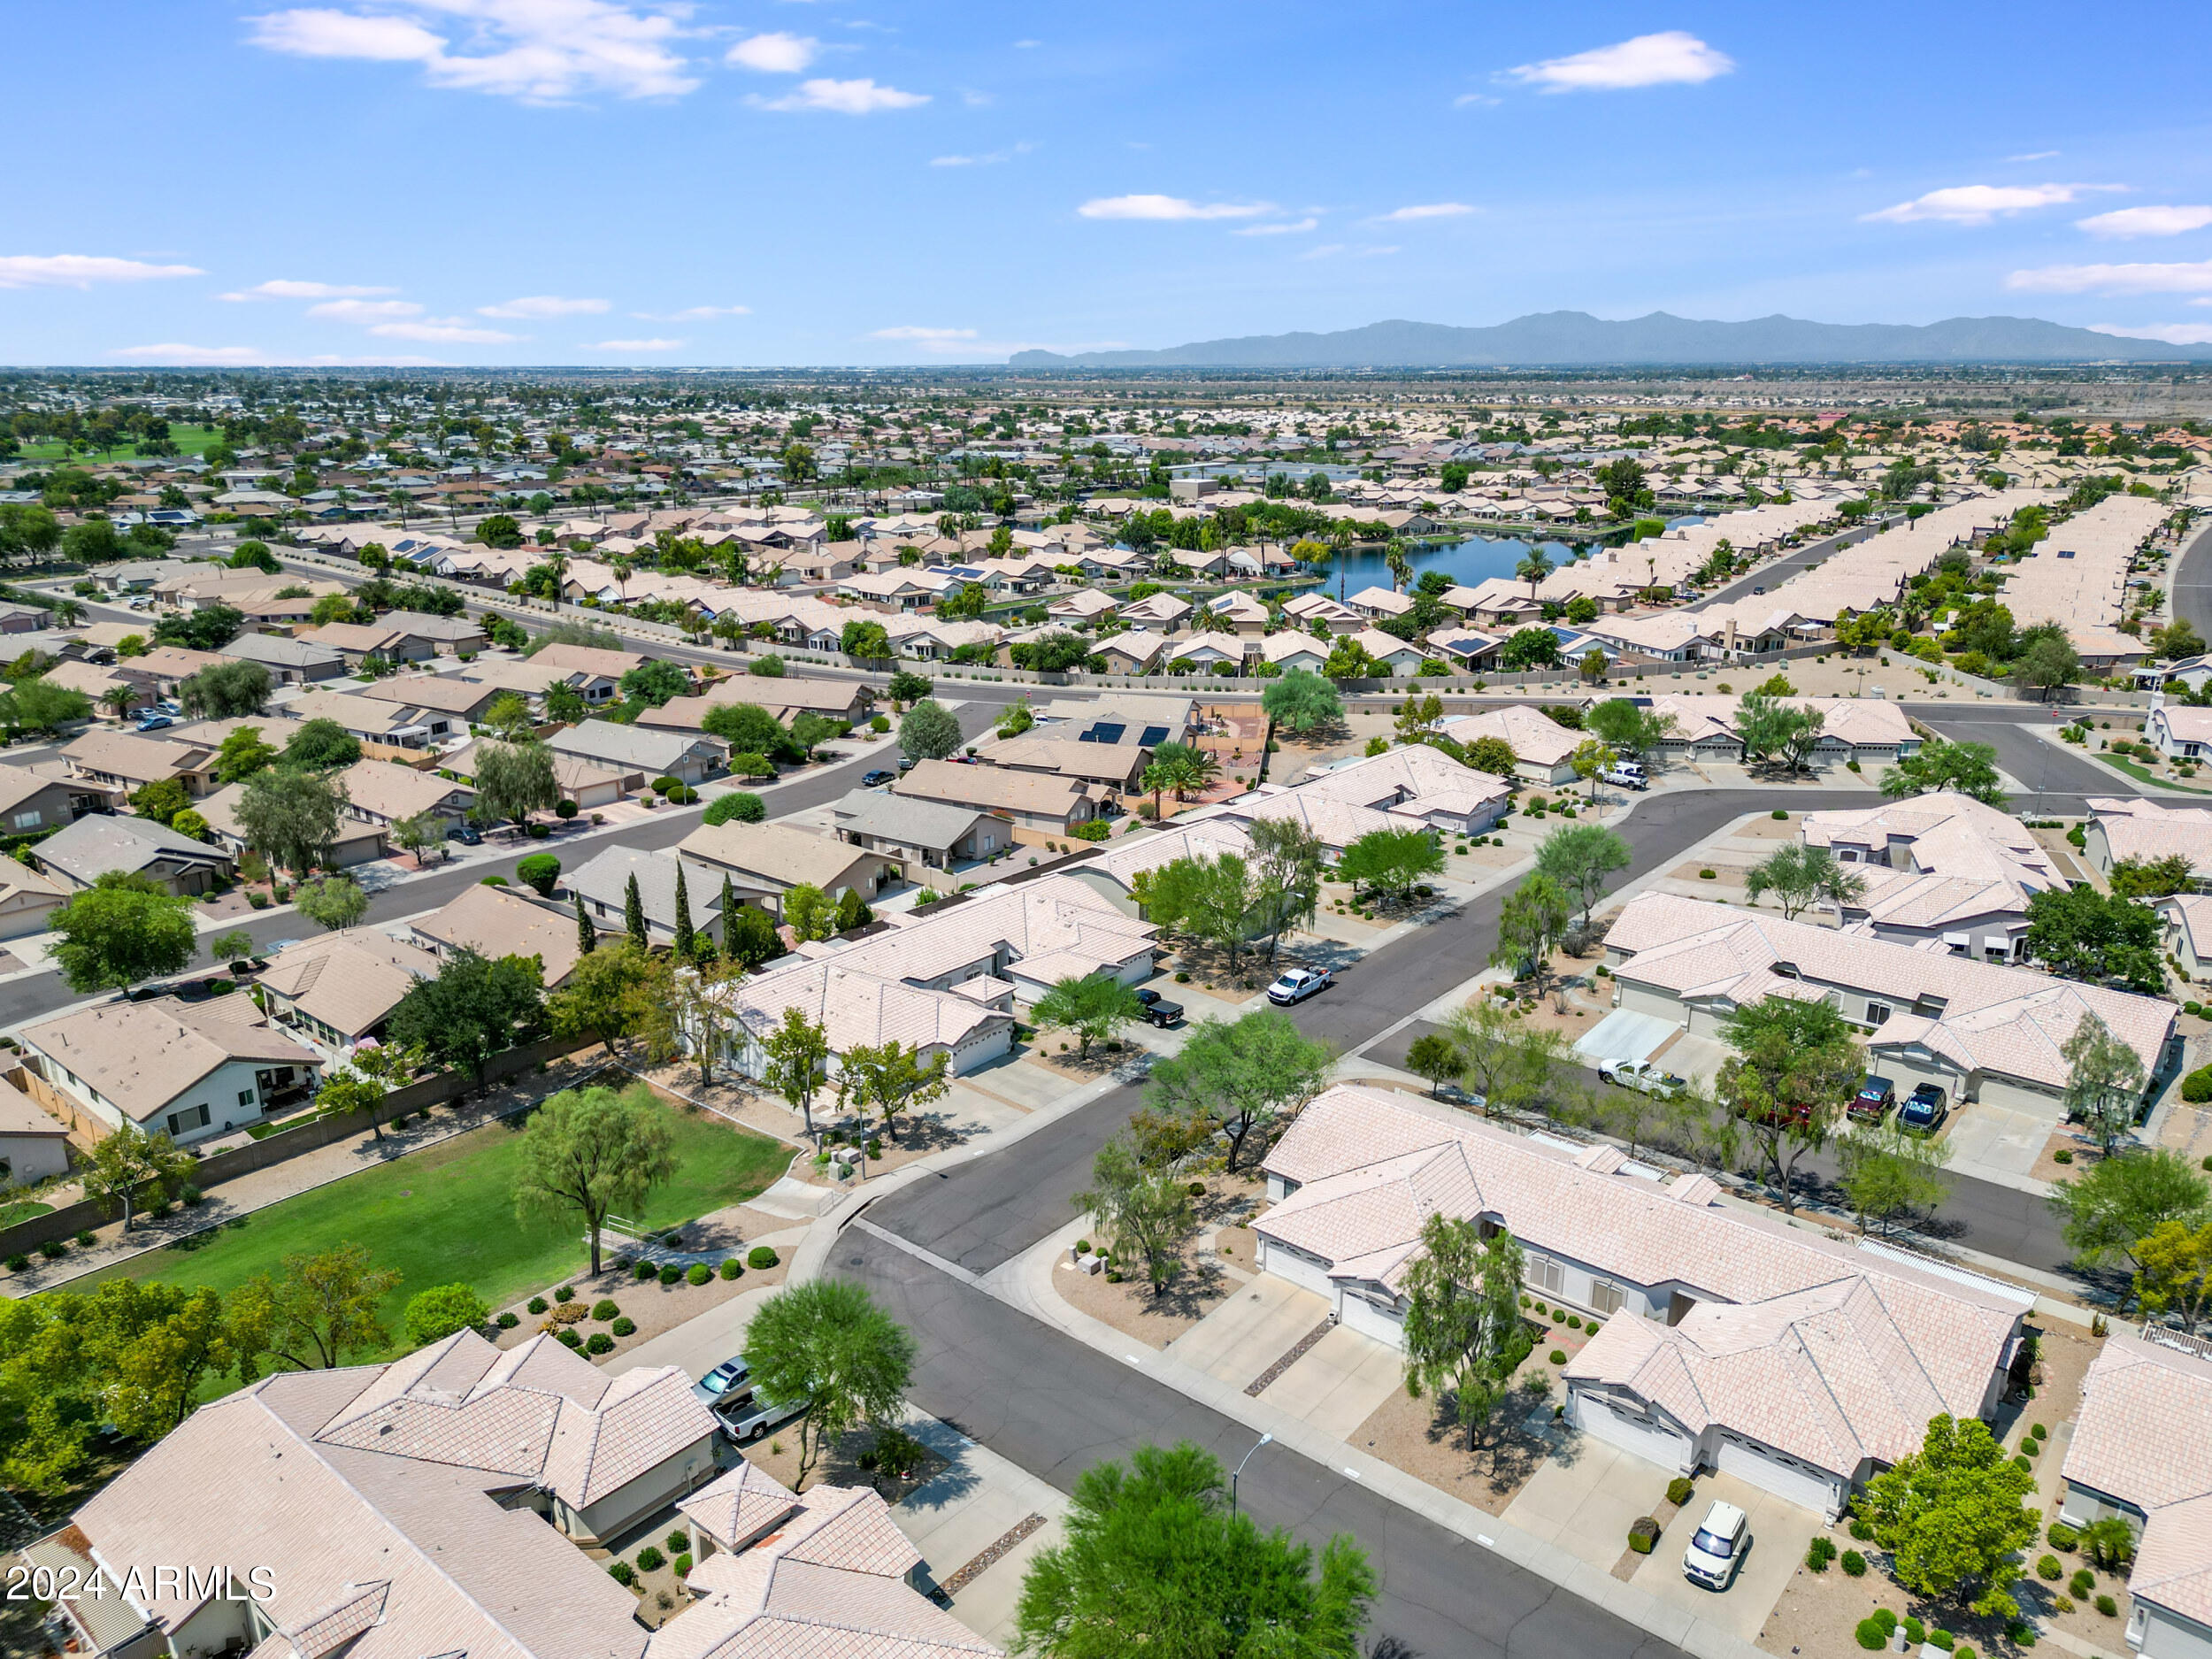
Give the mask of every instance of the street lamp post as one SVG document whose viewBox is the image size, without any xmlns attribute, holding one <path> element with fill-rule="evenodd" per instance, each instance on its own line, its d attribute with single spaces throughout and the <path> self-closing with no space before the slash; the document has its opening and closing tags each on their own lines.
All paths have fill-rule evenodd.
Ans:
<svg viewBox="0 0 2212 1659">
<path fill-rule="evenodd" d="M 1232 1473 L 1232 1515 L 1234 1518 L 1238 1512 L 1238 1482 L 1244 1466 L 1257 1451 L 1271 1442 L 1273 1438 L 1271 1432 L 1267 1432 L 1250 1448 Z"/>
</svg>

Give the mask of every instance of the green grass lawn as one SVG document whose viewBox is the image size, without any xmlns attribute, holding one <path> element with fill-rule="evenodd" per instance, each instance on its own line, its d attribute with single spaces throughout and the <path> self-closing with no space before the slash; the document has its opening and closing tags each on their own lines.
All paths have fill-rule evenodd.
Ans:
<svg viewBox="0 0 2212 1659">
<path fill-rule="evenodd" d="M 72 461 L 79 465 L 97 464 L 130 457 L 136 453 L 134 445 L 126 443 L 111 452 L 71 456 L 60 441 L 51 439 L 22 445 L 19 455 L 23 461 L 49 463 Z M 219 429 L 173 424 L 170 432 L 180 457 L 202 454 L 222 441 Z"/>
<path fill-rule="evenodd" d="M 28 1200 L 0 1202 L 0 1228 L 12 1226 L 41 1215 L 50 1213 L 54 1206 L 42 1202 Z"/>
<path fill-rule="evenodd" d="M 261 1272 L 280 1273 L 284 1257 L 352 1243 L 365 1245 L 374 1263 L 402 1274 L 383 1310 L 396 1335 L 407 1299 L 431 1286 L 465 1281 L 494 1309 L 589 1266 L 580 1221 L 518 1220 L 511 1194 L 522 1161 L 522 1119 L 498 1122 L 237 1218 L 217 1230 L 131 1259 L 74 1286 L 119 1275 L 227 1291 Z M 784 1172 L 792 1149 L 705 1115 L 687 1115 L 670 1109 L 679 1173 L 652 1196 L 642 1219 L 650 1227 L 672 1226 L 757 1194 Z"/>
<path fill-rule="evenodd" d="M 2177 782 L 2169 778 L 2162 778 L 2131 760 L 2117 755 L 2101 751 L 2094 757 L 2141 781 L 2179 792 L 2204 794 L 2212 792 Z"/>
</svg>

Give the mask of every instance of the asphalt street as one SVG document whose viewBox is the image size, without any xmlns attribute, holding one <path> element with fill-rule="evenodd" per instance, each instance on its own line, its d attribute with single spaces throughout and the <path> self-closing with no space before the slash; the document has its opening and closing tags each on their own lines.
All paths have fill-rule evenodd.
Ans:
<svg viewBox="0 0 2212 1659">
<path fill-rule="evenodd" d="M 910 1398 L 919 1407 L 1065 1491 L 1087 1466 L 1150 1446 L 1193 1440 L 1233 1468 L 1256 1438 L 1241 1425 L 943 1273 L 864 1230 L 849 1230 L 838 1243 L 837 1269 L 861 1282 L 919 1341 Z M 1332 1535 L 1348 1532 L 1365 1550 L 1379 1581 L 1367 1651 L 1409 1659 L 1671 1659 L 1679 1650 L 1369 1490 L 1350 1476 L 1274 1445 L 1261 1450 L 1246 1467 L 1238 1488 L 1241 1509 L 1263 1525 L 1284 1527 L 1317 1548 Z M 1003 1160 L 1025 1166 L 1036 1138 Z"/>
<path fill-rule="evenodd" d="M 1870 538 L 1881 526 L 1867 526 L 1839 533 L 1790 552 L 1779 559 L 1761 565 L 1721 586 L 1687 608 L 1694 611 L 1751 595 L 1756 591 L 1770 592 L 1780 584 L 1820 563 L 1838 550 Z"/>
<path fill-rule="evenodd" d="M 2212 518 L 2208 520 L 2176 557 L 2171 616 L 2190 622 L 2202 636 L 2212 640 Z"/>
</svg>

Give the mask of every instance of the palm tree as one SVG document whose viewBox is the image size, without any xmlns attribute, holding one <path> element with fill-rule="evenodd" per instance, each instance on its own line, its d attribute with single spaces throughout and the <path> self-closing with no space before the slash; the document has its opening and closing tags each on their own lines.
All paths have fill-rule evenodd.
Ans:
<svg viewBox="0 0 2212 1659">
<path fill-rule="evenodd" d="M 1402 541 L 1394 540 L 1385 549 L 1385 563 L 1392 579 L 1394 593 L 1402 592 L 1412 583 L 1413 572 Z"/>
<path fill-rule="evenodd" d="M 634 573 L 633 567 L 627 559 L 618 557 L 611 562 L 610 569 L 618 585 L 620 602 L 626 606 L 626 584 Z"/>
<path fill-rule="evenodd" d="M 127 684 L 120 684 L 102 694 L 101 703 L 114 714 L 119 722 L 127 718 L 130 710 L 141 699 L 141 693 L 135 687 Z"/>
<path fill-rule="evenodd" d="M 1516 567 L 1516 578 L 1528 582 L 1531 588 L 1531 598 L 1534 599 L 1537 588 L 1552 572 L 1553 566 L 1541 549 L 1533 549 Z"/>
</svg>

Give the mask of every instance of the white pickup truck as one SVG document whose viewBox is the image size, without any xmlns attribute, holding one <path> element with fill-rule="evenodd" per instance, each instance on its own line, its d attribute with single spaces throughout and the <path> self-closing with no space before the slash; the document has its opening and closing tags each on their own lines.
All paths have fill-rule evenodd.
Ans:
<svg viewBox="0 0 2212 1659">
<path fill-rule="evenodd" d="M 1601 1063 L 1598 1071 L 1601 1081 L 1611 1083 L 1663 1099 L 1672 1098 L 1688 1087 L 1687 1080 L 1647 1061 L 1617 1060 Z"/>
</svg>

